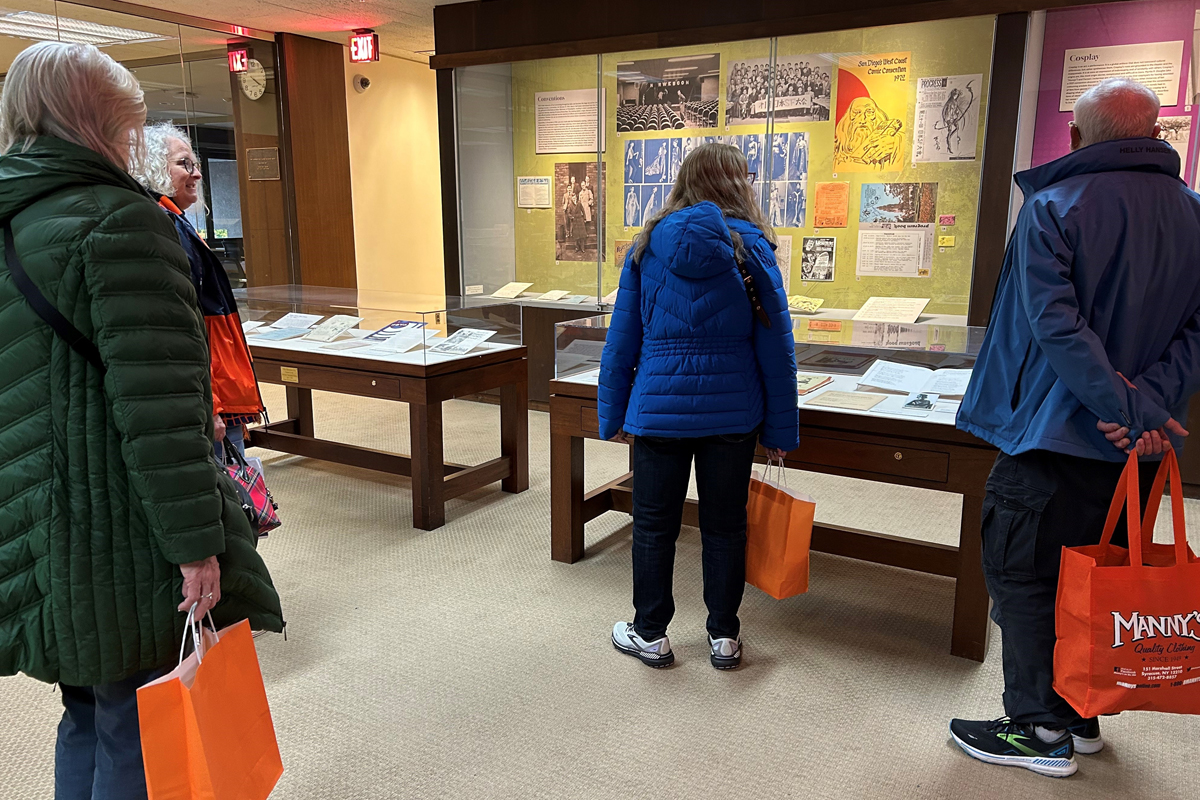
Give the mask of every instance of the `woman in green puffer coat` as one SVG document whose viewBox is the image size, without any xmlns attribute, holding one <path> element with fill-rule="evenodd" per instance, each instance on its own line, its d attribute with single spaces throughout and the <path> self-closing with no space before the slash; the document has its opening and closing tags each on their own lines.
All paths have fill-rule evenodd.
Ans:
<svg viewBox="0 0 1200 800">
<path fill-rule="evenodd" d="M 212 456 L 212 409 L 207 343 L 185 255 L 170 221 L 127 172 L 138 153 L 146 111 L 140 88 L 130 73 L 94 47 L 47 41 L 21 52 L 6 77 L 0 102 L 0 217 L 4 240 L 41 294 L 98 349 L 103 373 L 41 319 L 16 283 L 10 261 L 0 264 L 0 676 L 20 673 L 61 685 L 65 709 L 56 752 L 56 798 L 103 796 L 145 797 L 135 695 L 137 687 L 176 665 L 185 610 L 195 603 L 221 626 L 247 618 L 256 629 L 280 631 L 283 626 L 279 600 L 227 476 L 220 475 Z"/>
</svg>

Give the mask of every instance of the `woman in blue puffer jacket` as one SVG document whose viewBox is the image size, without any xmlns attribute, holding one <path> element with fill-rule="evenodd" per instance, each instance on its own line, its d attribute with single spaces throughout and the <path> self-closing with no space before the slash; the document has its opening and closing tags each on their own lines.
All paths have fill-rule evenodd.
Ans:
<svg viewBox="0 0 1200 800">
<path fill-rule="evenodd" d="M 775 236 L 755 198 L 746 161 L 737 147 L 706 143 L 687 156 L 665 206 L 647 222 L 625 264 L 603 354 L 599 387 L 600 438 L 626 442 L 634 435 L 633 519 L 634 620 L 614 625 L 613 646 L 653 667 L 666 667 L 675 661 L 666 632 L 674 613 L 672 581 L 675 544 L 680 528 L 693 457 L 696 469 L 711 663 L 720 670 L 739 667 L 742 653 L 738 612 L 744 589 L 748 485 L 757 441 L 776 459 L 799 445 L 794 339 L 782 278 L 774 256 Z"/>
</svg>

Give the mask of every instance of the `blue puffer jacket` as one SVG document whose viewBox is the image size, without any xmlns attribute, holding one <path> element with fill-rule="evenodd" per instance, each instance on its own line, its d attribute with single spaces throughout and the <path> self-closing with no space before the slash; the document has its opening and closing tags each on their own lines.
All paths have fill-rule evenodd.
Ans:
<svg viewBox="0 0 1200 800">
<path fill-rule="evenodd" d="M 980 436 L 1010 455 L 1039 449 L 1099 460 L 1122 461 L 1126 458 L 1096 428 L 1097 419 L 1129 425 L 1132 436 L 1163 426 L 1171 416 L 1185 424 L 1189 398 L 1200 389 L 1200 198 L 1179 179 L 1180 157 L 1167 143 L 1146 137 L 1097 143 L 1015 177 L 1026 197 L 1007 254 L 991 322 L 957 419 L 958 427 Z M 1122 375 L 1138 388 L 1129 389 Z"/>
<path fill-rule="evenodd" d="M 744 220 L 726 219 L 716 204 L 704 202 L 669 215 L 656 226 L 639 264 L 627 257 L 602 359 L 598 396 L 601 439 L 610 439 L 622 429 L 633 435 L 685 438 L 750 432 L 763 425 L 760 441 L 764 447 L 792 450 L 798 447 L 798 417 L 794 341 L 786 297 L 772 247 L 759 229 Z M 741 234 L 748 257 L 746 262 L 772 326 L 768 329 L 755 317 L 738 272 L 729 228 Z"/>
</svg>

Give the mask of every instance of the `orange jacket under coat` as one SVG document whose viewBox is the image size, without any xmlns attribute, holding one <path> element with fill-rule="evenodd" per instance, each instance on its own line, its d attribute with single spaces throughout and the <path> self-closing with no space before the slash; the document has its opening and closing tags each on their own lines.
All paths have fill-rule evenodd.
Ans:
<svg viewBox="0 0 1200 800">
<path fill-rule="evenodd" d="M 261 414 L 265 411 L 252 365 L 252 358 L 242 327 L 231 285 L 219 260 L 169 197 L 159 198 L 159 204 L 171 216 L 184 249 L 188 256 L 200 306 L 204 316 L 208 337 L 214 414 L 232 416 Z"/>
</svg>

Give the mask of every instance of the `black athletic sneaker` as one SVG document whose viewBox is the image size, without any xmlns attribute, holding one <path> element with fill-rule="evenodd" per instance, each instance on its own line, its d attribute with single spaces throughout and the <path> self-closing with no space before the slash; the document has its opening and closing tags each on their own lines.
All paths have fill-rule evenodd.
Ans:
<svg viewBox="0 0 1200 800">
<path fill-rule="evenodd" d="M 970 721 L 955 719 L 950 722 L 950 731 L 953 739 L 967 754 L 979 760 L 992 764 L 1023 767 L 1039 774 L 1054 777 L 1067 777 L 1077 772 L 1072 735 L 1068 731 L 1053 742 L 1044 742 L 1036 735 L 1033 724 L 1016 724 L 1005 718 L 992 721 Z"/>
<path fill-rule="evenodd" d="M 1067 731 L 1072 734 L 1075 753 L 1088 755 L 1098 753 L 1104 748 L 1105 744 L 1101 735 L 1098 717 L 1083 720 L 1075 725 L 1067 726 Z"/>
</svg>

